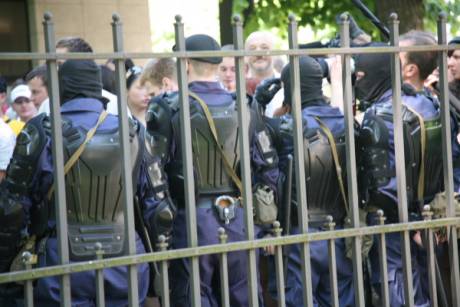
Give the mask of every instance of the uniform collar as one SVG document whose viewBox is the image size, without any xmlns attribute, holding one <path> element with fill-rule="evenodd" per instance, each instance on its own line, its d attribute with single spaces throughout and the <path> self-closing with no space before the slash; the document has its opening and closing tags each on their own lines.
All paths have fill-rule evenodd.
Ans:
<svg viewBox="0 0 460 307">
<path fill-rule="evenodd" d="M 304 108 L 302 111 L 303 114 L 311 116 L 326 117 L 343 117 L 342 113 L 339 108 L 330 106 L 330 105 L 314 105 Z"/>
<path fill-rule="evenodd" d="M 68 112 L 95 112 L 99 113 L 103 111 L 103 106 L 102 102 L 96 99 L 92 98 L 77 98 L 68 101 L 64 103 L 61 107 L 61 112 L 65 113 Z"/>
<path fill-rule="evenodd" d="M 219 94 L 222 93 L 226 93 L 228 92 L 224 89 L 223 89 L 219 82 L 201 81 L 194 81 L 189 83 L 189 90 L 190 90 L 196 93 Z"/>
<path fill-rule="evenodd" d="M 388 100 L 392 98 L 392 89 L 390 89 L 386 91 L 377 99 L 376 103 L 382 102 L 386 102 Z"/>
</svg>

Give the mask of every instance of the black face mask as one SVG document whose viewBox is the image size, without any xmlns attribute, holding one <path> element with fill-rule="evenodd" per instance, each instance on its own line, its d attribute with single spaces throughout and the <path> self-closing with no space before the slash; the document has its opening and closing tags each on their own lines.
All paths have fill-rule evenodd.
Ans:
<svg viewBox="0 0 460 307">
<path fill-rule="evenodd" d="M 307 56 L 301 56 L 299 59 L 300 81 L 301 100 L 302 106 L 310 102 L 324 99 L 323 98 L 322 85 L 323 71 L 319 63 L 311 57 Z M 285 104 L 292 105 L 291 96 L 291 92 L 290 67 L 290 63 L 283 68 L 281 73 L 281 77 L 284 87 Z"/>
<path fill-rule="evenodd" d="M 356 98 L 360 100 L 360 102 L 369 104 L 374 102 L 384 94 L 387 90 L 391 89 L 391 58 L 390 54 L 361 54 L 356 56 L 355 69 L 356 72 L 362 72 L 366 75 L 355 82 L 355 92 Z M 383 46 L 380 43 L 379 46 Z"/>
<path fill-rule="evenodd" d="M 102 86 L 100 69 L 93 60 L 67 60 L 59 67 L 59 85 L 61 100 L 61 105 L 68 101 L 77 98 L 94 98 L 100 100 L 104 105 L 107 100 L 102 97 Z"/>
</svg>

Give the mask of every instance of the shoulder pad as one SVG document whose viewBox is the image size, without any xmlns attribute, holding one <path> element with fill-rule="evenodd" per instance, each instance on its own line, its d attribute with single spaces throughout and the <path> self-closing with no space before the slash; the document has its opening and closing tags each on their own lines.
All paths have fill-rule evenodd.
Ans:
<svg viewBox="0 0 460 307">
<path fill-rule="evenodd" d="M 169 106 L 173 112 L 177 112 L 179 110 L 180 106 L 179 96 L 179 92 L 172 92 L 170 93 L 165 93 L 162 95 L 157 97 L 159 102 L 165 104 Z"/>
<path fill-rule="evenodd" d="M 40 156 L 43 151 L 50 133 L 50 126 L 49 117 L 45 114 L 41 114 L 28 121 L 28 122 L 17 137 L 15 149 L 8 168 L 5 180 L 9 188 L 12 193 L 25 193 L 29 188 L 38 163 Z"/>
<path fill-rule="evenodd" d="M 389 132 L 387 127 L 383 119 L 371 113 L 366 113 L 362 123 L 361 128 L 359 132 L 359 144 L 364 147 L 369 146 L 373 146 L 386 148 L 388 145 L 389 136 Z"/>
<path fill-rule="evenodd" d="M 86 136 L 81 129 L 77 129 L 72 123 L 72 122 L 64 118 L 62 120 L 62 128 L 63 138 L 66 143 L 71 146 L 73 146 L 70 144 L 79 144 L 75 147 L 78 147 L 84 140 Z"/>
</svg>

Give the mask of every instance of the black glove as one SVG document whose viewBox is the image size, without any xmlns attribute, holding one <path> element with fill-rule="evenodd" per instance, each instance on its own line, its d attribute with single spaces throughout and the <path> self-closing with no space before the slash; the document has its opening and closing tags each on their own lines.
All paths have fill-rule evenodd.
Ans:
<svg viewBox="0 0 460 307">
<path fill-rule="evenodd" d="M 278 78 L 270 78 L 264 80 L 256 87 L 254 96 L 255 100 L 263 106 L 265 107 L 272 100 L 275 95 L 281 88 L 281 80 Z"/>
</svg>

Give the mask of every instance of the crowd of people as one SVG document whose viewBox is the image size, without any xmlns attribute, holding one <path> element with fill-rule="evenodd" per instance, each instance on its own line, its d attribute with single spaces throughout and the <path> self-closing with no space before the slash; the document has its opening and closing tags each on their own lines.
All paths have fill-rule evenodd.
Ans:
<svg viewBox="0 0 460 307">
<path fill-rule="evenodd" d="M 393 96 L 390 53 L 353 55 L 353 101 L 344 101 L 340 56 L 318 57 L 303 56 L 299 57 L 300 97 L 305 165 L 292 165 L 294 150 L 290 63 L 284 64 L 284 57 L 245 56 L 247 130 L 249 139 L 255 238 L 273 236 L 273 222 L 279 220 L 286 236 L 300 233 L 295 172 L 302 167 L 305 171 L 309 232 L 325 231 L 332 216 L 336 229 L 346 228 L 350 210 L 345 172 L 347 159 L 343 105 L 353 103 L 356 111 L 356 147 L 359 200 L 367 225 L 378 225 L 379 210 L 383 210 L 387 223 L 399 223 L 393 116 Z M 171 58 L 152 59 L 143 68 L 125 59 L 127 104 L 129 119 L 137 253 L 155 252 L 156 240 L 161 235 L 166 237 L 169 249 L 187 248 L 186 193 L 195 195 L 198 242 L 200 246 L 220 243 L 218 228 L 224 228 L 228 242 L 247 240 L 240 173 L 239 129 L 236 97 L 235 58 L 218 56 L 186 59 L 186 65 L 190 110 L 194 187 L 184 187 L 182 128 L 176 61 Z M 124 223 L 122 173 L 114 60 L 98 65 L 94 60 L 71 60 L 60 61 L 58 71 L 65 164 L 65 180 L 70 261 L 94 260 L 98 251 L 106 258 L 124 255 L 127 248 Z M 17 258 L 26 248 L 38 257 L 36 267 L 58 265 L 54 194 L 54 181 L 47 66 L 40 64 L 10 86 L 0 77 L 0 272 L 5 273 L 17 266 Z M 422 219 L 423 207 L 443 193 L 442 129 L 437 52 L 400 52 L 407 203 L 411 220 Z M 448 53 L 449 95 L 454 190 L 460 190 L 460 48 Z M 425 232 L 417 231 L 410 234 L 414 306 L 431 306 Z M 315 306 L 332 306 L 327 241 L 309 243 L 313 300 Z M 406 306 L 400 233 L 388 233 L 386 239 L 389 297 L 391 306 Z M 228 252 L 230 306 L 249 306 L 247 251 Z M 356 306 L 352 261 L 346 239 L 335 239 L 339 306 Z M 200 292 L 202 306 L 220 306 L 219 255 L 199 256 Z M 286 306 L 303 306 L 302 254 L 300 245 L 286 246 Z M 191 306 L 191 272 L 188 258 L 169 261 L 170 300 L 172 306 Z M 379 262 L 378 238 L 374 237 L 363 254 L 368 304 L 379 305 L 382 284 Z M 105 297 L 107 306 L 126 306 L 128 298 L 127 267 L 104 268 Z M 95 272 L 87 271 L 71 274 L 72 306 L 94 306 L 96 299 Z M 141 305 L 158 306 L 162 303 L 155 281 L 158 276 L 152 264 L 138 264 L 139 297 Z M 449 258 L 446 252 L 446 236 L 437 233 L 436 253 L 439 270 L 438 301 L 449 304 L 451 299 Z M 272 248 L 256 252 L 257 262 L 265 258 L 268 281 L 259 284 L 259 306 L 268 306 L 278 299 Z M 34 300 L 38 306 L 55 306 L 61 303 L 59 277 L 37 279 L 34 285 Z M 215 39 L 203 33 L 186 37 L 186 51 L 234 50 L 232 45 L 220 46 Z M 22 284 L 2 284 L 0 288 L 0 306 L 23 306 Z M 270 32 L 258 31 L 247 36 L 245 50 L 273 50 L 276 39 Z M 400 37 L 400 46 L 430 46 L 438 43 L 432 34 L 413 30 Z M 56 52 L 94 52 L 83 38 L 69 37 L 57 41 Z M 387 46 L 386 42 L 374 42 L 351 20 L 350 34 L 353 46 Z M 460 44 L 460 38 L 454 38 L 449 44 Z"/>
</svg>

